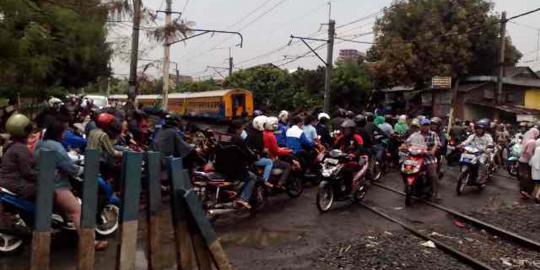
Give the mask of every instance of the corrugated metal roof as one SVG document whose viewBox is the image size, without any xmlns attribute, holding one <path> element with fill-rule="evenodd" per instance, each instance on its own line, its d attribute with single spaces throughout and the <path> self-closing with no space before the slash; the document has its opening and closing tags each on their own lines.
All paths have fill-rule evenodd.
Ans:
<svg viewBox="0 0 540 270">
<path fill-rule="evenodd" d="M 474 90 L 485 85 L 487 83 L 473 83 L 471 84 L 460 84 L 458 90 L 460 92 L 468 92 L 472 90 Z"/>
<path fill-rule="evenodd" d="M 490 108 L 507 112 L 515 114 L 524 115 L 540 115 L 540 110 L 536 109 L 528 108 L 521 106 L 508 104 L 502 105 L 495 105 L 491 103 L 484 102 L 478 101 L 470 100 L 466 102 L 468 103 L 467 104 L 477 105 Z"/>
</svg>

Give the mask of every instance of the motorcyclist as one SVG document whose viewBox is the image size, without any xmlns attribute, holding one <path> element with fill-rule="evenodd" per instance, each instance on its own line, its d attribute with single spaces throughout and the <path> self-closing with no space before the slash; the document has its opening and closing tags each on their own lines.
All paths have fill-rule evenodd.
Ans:
<svg viewBox="0 0 540 270">
<path fill-rule="evenodd" d="M 407 139 L 405 144 L 407 147 L 414 146 L 416 142 L 415 141 L 419 134 L 423 139 L 423 143 L 427 150 L 427 152 L 424 156 L 424 164 L 432 187 L 433 193 L 435 200 L 440 200 L 439 187 L 439 179 L 437 171 L 437 151 L 441 145 L 439 137 L 436 133 L 431 130 L 431 121 L 426 118 L 419 121 L 421 126 L 419 131 L 413 134 Z"/>
<path fill-rule="evenodd" d="M 317 134 L 318 134 L 320 139 L 320 143 L 326 147 L 330 146 L 332 143 L 332 138 L 330 133 L 330 129 L 328 124 L 330 120 L 330 116 L 326 113 L 319 113 L 317 119 L 318 117 L 318 123 L 316 127 Z"/>
<path fill-rule="evenodd" d="M 312 162 L 314 156 L 313 151 L 317 145 L 313 142 L 309 141 L 306 137 L 302 128 L 303 122 L 302 118 L 297 116 L 292 119 L 292 127 L 288 129 L 286 134 L 287 138 L 287 148 L 291 149 L 295 156 L 299 157 L 304 168 L 309 169 L 310 166 L 306 166 Z"/>
<path fill-rule="evenodd" d="M 439 164 L 439 172 L 441 168 L 442 167 L 440 163 L 442 159 L 440 158 L 444 155 L 446 155 L 448 143 L 446 135 L 444 131 L 442 118 L 436 117 L 432 117 L 430 121 L 431 121 L 432 125 L 432 131 L 434 131 L 439 137 L 439 139 L 441 144 L 437 152 L 438 152 L 437 156 Z"/>
<path fill-rule="evenodd" d="M 399 115 L 398 121 L 394 126 L 394 131 L 396 135 L 401 136 L 405 136 L 409 128 L 407 124 L 407 116 L 405 115 L 401 115 L 400 117 Z"/>
<path fill-rule="evenodd" d="M 316 122 L 314 117 L 310 115 L 306 115 L 304 119 L 304 124 L 303 129 L 304 133 L 306 136 L 306 138 L 312 142 L 316 142 L 318 138 L 318 135 L 315 126 Z"/>
<path fill-rule="evenodd" d="M 27 146 L 27 140 L 33 128 L 31 121 L 24 114 L 13 114 L 7 121 L 5 129 L 10 134 L 11 143 L 4 148 L 5 152 L 1 160 L 0 167 L 0 186 L 9 190 L 17 194 L 22 198 L 31 198 L 35 193 L 36 175 L 34 159 Z"/>
<path fill-rule="evenodd" d="M 35 120 L 37 124 L 37 125 L 40 130 L 45 129 L 52 123 L 54 122 L 59 113 L 63 105 L 63 103 L 59 98 L 53 97 L 48 100 L 47 105 L 47 109 L 38 114 Z"/>
<path fill-rule="evenodd" d="M 475 133 L 469 136 L 465 141 L 460 144 L 460 147 L 472 146 L 482 151 L 482 156 L 479 160 L 479 184 L 484 185 L 487 180 L 487 169 L 486 164 L 488 157 L 485 151 L 490 147 L 494 147 L 494 142 L 491 135 L 486 132 L 486 130 L 489 126 L 488 122 L 484 120 L 481 120 L 475 123 Z"/>
<path fill-rule="evenodd" d="M 341 108 L 339 108 L 336 112 L 335 116 L 332 120 L 331 127 L 332 125 L 332 131 L 334 131 L 340 129 L 341 125 L 345 119 L 346 117 L 347 111 Z"/>
<path fill-rule="evenodd" d="M 247 130 L 247 135 L 246 143 L 248 146 L 258 157 L 254 164 L 256 166 L 265 168 L 262 177 L 266 185 L 270 186 L 272 185 L 268 182 L 272 170 L 273 164 L 272 160 L 267 157 L 267 152 L 265 148 L 264 142 L 264 138 L 263 134 L 268 117 L 263 115 L 261 115 L 254 118 L 251 125 Z"/>
<path fill-rule="evenodd" d="M 457 143 L 455 144 L 460 144 L 461 142 L 467 138 L 467 132 L 462 123 L 460 119 L 456 119 L 454 122 L 454 124 L 450 130 L 449 133 L 450 139 L 455 141 Z"/>
<path fill-rule="evenodd" d="M 353 177 L 354 173 L 360 169 L 359 159 L 360 155 L 364 152 L 364 142 L 362 138 L 359 134 L 356 134 L 356 124 L 352 119 L 347 119 L 342 123 L 341 128 L 342 132 L 336 140 L 334 147 L 336 149 L 340 149 L 344 153 L 348 153 L 350 161 L 345 165 L 342 171 L 345 182 L 347 188 L 351 188 L 352 191 L 356 190 L 357 186 L 353 186 Z"/>
<path fill-rule="evenodd" d="M 289 175 L 292 166 L 288 163 L 279 159 L 281 157 L 286 157 L 292 155 L 292 150 L 285 148 L 280 148 L 277 142 L 275 134 L 278 124 L 278 118 L 274 117 L 269 117 L 267 121 L 264 125 L 265 129 L 264 134 L 264 145 L 267 150 L 270 157 L 273 161 L 273 167 L 276 168 L 281 169 L 283 172 L 278 182 L 278 186 L 283 186 Z"/>
<path fill-rule="evenodd" d="M 283 110 L 279 113 L 278 117 L 279 121 L 277 130 L 276 135 L 277 141 L 279 146 L 284 147 L 286 146 L 286 133 L 289 127 L 288 123 L 289 121 L 289 115 L 288 111 Z"/>
<path fill-rule="evenodd" d="M 39 160 L 42 151 L 52 151 L 55 156 L 55 166 L 56 170 L 54 186 L 54 198 L 55 204 L 61 208 L 71 219 L 77 231 L 80 231 L 81 205 L 71 189 L 72 189 L 70 182 L 69 177 L 74 177 L 82 175 L 84 168 L 77 165 L 74 162 L 69 156 L 61 143 L 63 135 L 67 126 L 67 122 L 56 120 L 54 122 L 50 123 L 45 133 L 42 141 L 38 142 L 34 154 L 35 160 Z M 106 248 L 108 244 L 106 241 L 95 241 L 95 248 L 98 250 Z"/>
</svg>

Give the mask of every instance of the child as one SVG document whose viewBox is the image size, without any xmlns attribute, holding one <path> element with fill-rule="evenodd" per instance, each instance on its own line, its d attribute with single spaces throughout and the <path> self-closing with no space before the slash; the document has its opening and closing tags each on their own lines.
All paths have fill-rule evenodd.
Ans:
<svg viewBox="0 0 540 270">
<path fill-rule="evenodd" d="M 531 174 L 534 185 L 534 190 L 532 193 L 533 198 L 534 198 L 537 203 L 540 203 L 540 139 L 536 139 L 536 146 L 533 157 L 531 159 L 529 163 L 531 167 Z"/>
</svg>

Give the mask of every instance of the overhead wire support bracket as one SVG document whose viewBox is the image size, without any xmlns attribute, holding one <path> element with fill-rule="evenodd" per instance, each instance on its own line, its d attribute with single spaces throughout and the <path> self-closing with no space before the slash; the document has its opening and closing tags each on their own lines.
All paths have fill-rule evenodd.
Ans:
<svg viewBox="0 0 540 270">
<path fill-rule="evenodd" d="M 318 41 L 322 42 L 326 42 L 328 43 L 329 41 L 324 39 L 320 39 L 305 37 L 299 37 L 292 35 L 291 34 L 291 39 L 300 39 L 310 50 L 313 53 L 323 62 L 326 67 L 327 63 L 308 43 L 307 44 L 306 40 Z"/>
<path fill-rule="evenodd" d="M 228 31 L 215 30 L 199 29 L 189 29 L 190 31 L 195 32 L 201 32 L 191 36 L 178 40 L 168 43 L 168 45 L 172 45 L 181 42 L 200 36 L 205 35 L 203 34 L 214 33 L 231 34 L 238 35 L 240 38 L 240 43 L 235 46 L 242 48 L 243 46 L 243 37 L 241 33 L 240 32 Z"/>
</svg>

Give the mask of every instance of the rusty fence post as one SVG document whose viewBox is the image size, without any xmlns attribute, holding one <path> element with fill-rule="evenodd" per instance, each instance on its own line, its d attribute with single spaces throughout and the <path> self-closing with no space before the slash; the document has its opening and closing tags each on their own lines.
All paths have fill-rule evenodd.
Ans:
<svg viewBox="0 0 540 270">
<path fill-rule="evenodd" d="M 148 269 L 155 270 L 163 268 L 160 263 L 162 257 L 162 253 L 160 247 L 161 234 L 160 231 L 161 222 L 160 218 L 161 204 L 161 158 L 160 153 L 156 152 L 147 152 L 147 159 L 146 167 L 147 177 L 147 185 L 148 189 L 147 191 L 148 205 L 147 216 L 148 232 L 147 239 L 148 261 Z"/>
<path fill-rule="evenodd" d="M 98 185 L 97 185 L 99 170 L 99 153 L 95 150 L 88 150 L 85 154 L 85 166 L 84 179 L 82 189 L 81 222 L 81 229 L 79 237 L 78 250 L 78 270 L 94 270 L 95 252 L 94 244 L 95 240 L 95 234 L 97 210 L 97 203 Z"/>
<path fill-rule="evenodd" d="M 122 192 L 121 215 L 120 237 L 118 247 L 116 267 L 117 270 L 135 270 L 136 251 L 138 231 L 138 223 L 139 207 L 141 184 L 141 170 L 143 153 L 125 152 L 123 157 L 122 176 L 121 178 L 123 186 Z"/>
<path fill-rule="evenodd" d="M 35 206 L 35 218 L 34 229 L 32 237 L 31 266 L 30 270 L 46 270 L 50 269 L 50 255 L 51 233 L 51 221 L 53 205 L 53 198 L 54 186 L 56 155 L 51 151 L 41 151 L 38 161 L 37 192 Z"/>
</svg>

